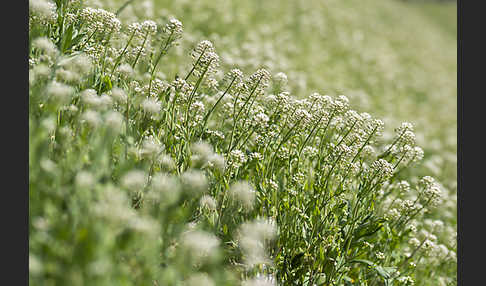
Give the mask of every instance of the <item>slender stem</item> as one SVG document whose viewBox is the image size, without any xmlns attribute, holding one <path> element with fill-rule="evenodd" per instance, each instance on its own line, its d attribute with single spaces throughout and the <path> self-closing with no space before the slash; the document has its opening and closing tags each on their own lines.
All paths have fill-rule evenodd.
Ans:
<svg viewBox="0 0 486 286">
<path fill-rule="evenodd" d="M 118 66 L 121 61 L 122 56 L 123 57 L 127 50 L 129 45 L 131 42 L 135 34 L 135 30 L 134 30 L 121 53 L 117 58 L 113 67 L 110 75 L 110 79 L 111 79 L 114 73 L 114 72 Z"/>
<path fill-rule="evenodd" d="M 147 31 L 145 35 L 144 40 L 141 46 L 140 47 L 136 57 L 132 65 L 132 69 L 135 68 L 136 63 L 137 63 L 140 56 L 147 40 L 148 39 L 148 35 L 149 31 Z"/>
<path fill-rule="evenodd" d="M 174 32 L 173 30 L 167 39 L 167 40 L 164 47 L 160 52 L 156 60 L 153 68 L 151 72 L 151 76 L 150 79 L 148 92 L 149 94 L 150 95 L 153 78 L 154 73 L 159 62 L 162 57 L 166 53 L 172 36 Z"/>
</svg>

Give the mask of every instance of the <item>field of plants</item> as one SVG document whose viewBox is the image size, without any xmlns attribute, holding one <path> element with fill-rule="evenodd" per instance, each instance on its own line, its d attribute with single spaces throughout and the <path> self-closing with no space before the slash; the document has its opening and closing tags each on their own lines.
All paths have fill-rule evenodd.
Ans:
<svg viewBox="0 0 486 286">
<path fill-rule="evenodd" d="M 456 285 L 457 95 L 456 2 L 380 0 L 251 0 L 239 1 L 217 0 L 29 0 L 29 279 L 31 285 L 229 285 L 363 285 Z"/>
</svg>

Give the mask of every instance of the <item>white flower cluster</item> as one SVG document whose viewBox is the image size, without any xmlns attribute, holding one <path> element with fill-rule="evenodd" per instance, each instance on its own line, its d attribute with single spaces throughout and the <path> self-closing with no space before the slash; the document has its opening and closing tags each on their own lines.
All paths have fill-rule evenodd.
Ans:
<svg viewBox="0 0 486 286">
<path fill-rule="evenodd" d="M 191 167 L 201 169 L 208 168 L 213 168 L 219 170 L 221 173 L 224 169 L 225 165 L 223 156 L 214 152 L 212 146 L 206 142 L 201 141 L 195 143 L 191 146 L 191 150 L 192 154 L 191 159 Z"/>
<path fill-rule="evenodd" d="M 181 243 L 185 250 L 186 249 L 188 254 L 193 258 L 195 263 L 201 262 L 201 261 L 212 258 L 216 255 L 219 248 L 220 243 L 219 239 L 210 233 L 204 231 L 198 230 L 190 230 L 182 234 Z"/>
<path fill-rule="evenodd" d="M 121 27 L 121 22 L 117 19 L 115 14 L 100 8 L 97 9 L 89 7 L 85 7 L 80 14 L 80 19 L 88 26 L 90 30 L 94 32 L 96 30 L 102 32 L 102 31 L 109 32 L 118 32 Z"/>
<path fill-rule="evenodd" d="M 212 42 L 206 40 L 202 40 L 195 48 L 191 54 L 192 58 L 196 61 L 194 65 L 194 75 L 199 78 L 205 71 L 205 75 L 209 78 L 216 72 L 219 65 L 219 56 L 215 52 Z"/>
<path fill-rule="evenodd" d="M 275 222 L 269 220 L 259 219 L 252 222 L 247 222 L 241 225 L 238 231 L 238 244 L 243 252 L 245 265 L 250 269 L 257 265 L 271 263 L 265 252 L 265 242 L 274 239 L 277 233 Z"/>
<path fill-rule="evenodd" d="M 56 11 L 56 4 L 50 1 L 46 0 L 29 0 L 29 10 L 30 14 L 29 21 L 29 28 L 31 24 L 30 21 L 37 22 L 40 24 L 52 24 L 56 22 L 58 15 Z"/>
<path fill-rule="evenodd" d="M 254 207 L 253 206 L 256 196 L 255 192 L 253 189 L 247 181 L 239 181 L 232 184 L 228 192 L 229 195 L 231 199 L 235 201 L 242 206 L 243 206 L 244 210 L 250 210 Z"/>
<path fill-rule="evenodd" d="M 371 164 L 371 169 L 377 177 L 383 180 L 391 176 L 393 172 L 393 166 L 387 161 L 383 159 L 377 159 L 379 160 L 375 161 Z"/>
<path fill-rule="evenodd" d="M 164 28 L 164 31 L 167 35 L 171 35 L 171 37 L 174 41 L 175 40 L 181 37 L 183 32 L 183 27 L 182 23 L 178 20 L 174 18 L 170 18 L 168 22 Z"/>
</svg>

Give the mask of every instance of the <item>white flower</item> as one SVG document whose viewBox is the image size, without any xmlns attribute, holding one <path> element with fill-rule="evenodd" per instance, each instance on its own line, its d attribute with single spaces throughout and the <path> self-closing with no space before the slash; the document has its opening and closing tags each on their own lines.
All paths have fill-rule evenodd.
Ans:
<svg viewBox="0 0 486 286">
<path fill-rule="evenodd" d="M 121 179 L 121 185 L 126 188 L 132 191 L 140 191 L 145 185 L 147 181 L 146 175 L 144 171 L 138 170 L 134 170 L 127 172 Z"/>
<path fill-rule="evenodd" d="M 274 79 L 279 85 L 283 86 L 287 84 L 288 79 L 286 74 L 282 72 L 280 72 L 275 75 Z"/>
<path fill-rule="evenodd" d="M 161 108 L 161 103 L 156 99 L 152 98 L 148 98 L 144 100 L 141 105 L 142 109 L 146 112 L 153 115 L 157 115 L 160 112 Z"/>
<path fill-rule="evenodd" d="M 150 185 L 151 192 L 149 192 L 150 198 L 165 205 L 169 205 L 175 203 L 179 199 L 181 188 L 179 181 L 175 177 L 160 173 L 156 173 L 153 177 L 151 181 L 151 187 Z"/>
<path fill-rule="evenodd" d="M 375 161 L 371 164 L 371 168 L 376 174 L 379 178 L 387 178 L 391 176 L 393 172 L 393 166 L 387 161 L 383 159 L 378 159 L 380 160 Z"/>
<path fill-rule="evenodd" d="M 146 20 L 141 23 L 141 30 L 142 30 L 144 34 L 152 35 L 156 34 L 157 30 L 157 25 L 154 21 L 150 20 Z"/>
<path fill-rule="evenodd" d="M 244 181 L 239 181 L 231 185 L 229 192 L 229 197 L 241 204 L 245 209 L 249 210 L 253 208 L 253 206 L 255 199 L 255 192 L 249 184 L 248 182 Z"/>
<path fill-rule="evenodd" d="M 195 230 L 191 230 L 186 232 L 182 236 L 182 246 L 188 250 L 188 254 L 192 257 L 197 261 L 210 257 L 216 254 L 220 243 L 218 239 L 213 235 L 209 233 L 203 231 Z"/>
<path fill-rule="evenodd" d="M 202 196 L 199 202 L 200 202 L 200 206 L 209 210 L 213 210 L 212 211 L 216 210 L 217 204 L 216 200 L 212 197 L 209 195 L 205 195 L 203 196 Z"/>
<path fill-rule="evenodd" d="M 81 121 L 86 123 L 92 127 L 94 128 L 100 125 L 102 121 L 101 118 L 100 114 L 98 112 L 91 110 L 87 110 L 82 114 L 81 119 Z"/>
<path fill-rule="evenodd" d="M 59 51 L 56 46 L 49 38 L 45 37 L 40 37 L 35 39 L 32 43 L 33 47 L 41 51 L 51 58 L 51 60 L 53 60 L 58 56 L 59 52 Z"/>
<path fill-rule="evenodd" d="M 53 23 L 57 20 L 56 5 L 50 1 L 44 0 L 29 0 L 29 11 L 43 22 Z"/>
<path fill-rule="evenodd" d="M 127 95 L 123 89 L 116 87 L 114 87 L 111 91 L 111 95 L 114 100 L 120 104 L 126 104 L 127 99 Z"/>
<path fill-rule="evenodd" d="M 170 18 L 164 29 L 164 32 L 167 34 L 172 34 L 172 36 L 175 40 L 176 39 L 180 38 L 183 32 L 183 27 L 182 23 L 178 20 L 174 18 Z"/>
<path fill-rule="evenodd" d="M 245 163 L 246 163 L 247 159 L 245 154 L 241 151 L 236 149 L 230 152 L 229 164 L 234 168 L 238 168 Z"/>
<path fill-rule="evenodd" d="M 48 83 L 50 84 L 46 87 L 46 92 L 50 100 L 62 105 L 62 104 L 66 104 L 70 101 L 72 96 L 74 93 L 74 88 L 70 86 L 57 82 L 53 81 L 55 82 Z"/>
<path fill-rule="evenodd" d="M 202 171 L 194 170 L 188 170 L 181 175 L 181 181 L 183 190 L 189 194 L 193 196 L 199 195 L 207 191 L 208 183 L 206 177 Z"/>
</svg>

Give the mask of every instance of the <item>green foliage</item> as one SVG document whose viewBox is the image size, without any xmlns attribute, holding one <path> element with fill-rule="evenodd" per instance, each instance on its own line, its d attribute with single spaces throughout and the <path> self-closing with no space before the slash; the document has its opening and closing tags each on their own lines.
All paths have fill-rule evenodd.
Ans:
<svg viewBox="0 0 486 286">
<path fill-rule="evenodd" d="M 353 110 L 347 97 L 297 93 L 287 74 L 269 72 L 272 68 L 257 67 L 248 75 L 223 63 L 211 41 L 203 40 L 180 53 L 187 40 L 181 22 L 165 15 L 149 15 L 153 10 L 136 11 L 135 5 L 107 2 L 113 9 L 92 8 L 78 1 L 38 1 L 30 1 L 29 28 L 29 251 L 29 277 L 32 284 L 47 285 L 410 285 L 441 267 L 448 280 L 455 276 L 455 245 L 450 228 L 444 228 L 444 222 L 426 217 L 441 201 L 444 187 L 432 177 L 416 174 L 425 153 L 417 144 L 413 124 L 403 122 L 387 138 L 383 121 Z M 244 64 L 245 73 L 252 66 Z"/>
</svg>

